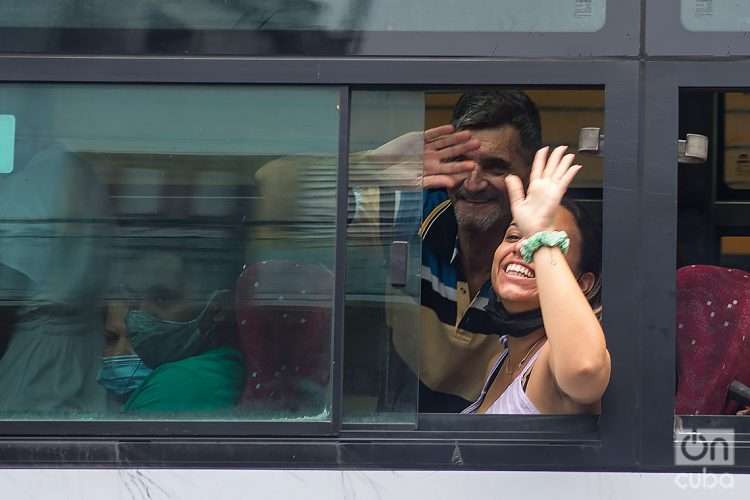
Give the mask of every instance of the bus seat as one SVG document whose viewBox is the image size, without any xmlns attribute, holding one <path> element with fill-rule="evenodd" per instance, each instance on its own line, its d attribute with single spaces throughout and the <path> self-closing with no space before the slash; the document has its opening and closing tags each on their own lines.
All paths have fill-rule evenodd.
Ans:
<svg viewBox="0 0 750 500">
<path fill-rule="evenodd" d="M 330 355 L 332 332 L 332 311 L 334 284 L 334 274 L 322 265 L 304 264 L 280 260 L 269 260 L 246 266 L 237 281 L 236 296 L 236 310 L 239 346 L 245 357 L 247 369 L 246 387 L 240 401 L 240 407 L 312 414 L 324 411 L 328 400 L 330 371 Z"/>
<path fill-rule="evenodd" d="M 704 265 L 690 265 L 677 270 L 677 332 L 676 337 L 678 380 L 676 398 L 676 413 L 682 415 L 710 415 L 735 414 L 744 404 L 741 397 L 734 397 L 730 389 L 750 385 L 750 273 L 743 270 Z"/>
</svg>

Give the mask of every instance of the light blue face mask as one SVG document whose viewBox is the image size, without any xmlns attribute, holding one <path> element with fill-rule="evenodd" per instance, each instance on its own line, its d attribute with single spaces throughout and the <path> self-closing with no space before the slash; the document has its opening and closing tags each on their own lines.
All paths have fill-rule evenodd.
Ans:
<svg viewBox="0 0 750 500">
<path fill-rule="evenodd" d="M 152 372 L 150 368 L 146 367 L 141 358 L 136 355 L 121 355 L 117 356 L 102 357 L 102 366 L 97 377 L 97 381 L 106 389 L 120 396 L 125 395 L 137 389 Z"/>
</svg>

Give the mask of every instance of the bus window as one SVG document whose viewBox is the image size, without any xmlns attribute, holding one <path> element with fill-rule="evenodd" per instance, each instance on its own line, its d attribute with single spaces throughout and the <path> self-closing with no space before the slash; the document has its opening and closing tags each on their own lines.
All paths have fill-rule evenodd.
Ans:
<svg viewBox="0 0 750 500">
<path fill-rule="evenodd" d="M 344 421 L 351 424 L 384 423 L 416 424 L 418 379 L 416 373 L 409 370 L 391 369 L 393 357 L 386 311 L 397 308 L 415 331 L 419 333 L 420 267 L 421 243 L 416 232 L 421 215 L 422 191 L 417 182 L 422 173 L 421 131 L 424 127 L 424 91 L 353 91 L 351 95 L 350 167 L 349 186 L 350 197 L 349 222 L 347 229 L 347 262 L 344 373 Z M 413 133 L 416 137 L 409 148 L 383 152 L 382 147 L 394 138 Z M 387 177 L 386 173 L 398 164 L 402 175 Z"/>
<path fill-rule="evenodd" d="M 503 241 L 511 216 L 505 197 L 504 177 L 510 172 L 526 178 L 534 154 L 541 145 L 570 145 L 571 152 L 576 150 L 581 127 L 604 127 L 604 93 L 600 90 L 528 90 L 489 88 L 427 90 L 422 92 L 359 91 L 352 94 L 351 199 L 348 245 L 346 346 L 345 351 L 345 419 L 352 423 L 412 422 L 415 413 L 490 413 L 491 404 L 516 377 L 522 378 L 535 361 L 548 356 L 540 317 L 518 340 L 509 335 L 522 318 L 511 313 L 509 322 L 501 323 L 495 309 L 500 300 L 489 278 L 496 247 Z M 599 314 L 601 254 L 598 232 L 601 219 L 602 157 L 582 154 L 577 160 L 584 165 L 567 194 L 576 202 L 562 210 L 580 252 L 576 266 L 583 304 L 587 296 Z M 564 396 L 544 409 L 549 413 L 599 413 L 598 398 L 580 405 Z M 461 231 L 465 240 L 482 239 L 486 251 L 474 252 L 473 262 L 462 257 L 472 247 L 462 246 Z M 533 373 L 527 379 L 535 398 L 547 389 Z M 450 165 L 456 175 L 435 175 L 435 164 Z M 498 377 L 497 370 L 510 364 L 517 368 Z M 589 308 L 590 316 L 598 329 L 595 313 Z M 466 268 L 474 262 L 484 263 L 476 268 Z M 471 208 L 464 201 L 473 196 Z M 371 283 L 374 291 L 363 294 Z M 525 267 L 517 273 L 534 272 Z"/>
<path fill-rule="evenodd" d="M 680 415 L 743 415 L 750 409 L 750 368 L 746 362 L 750 349 L 748 292 L 750 288 L 750 212 L 747 207 L 750 177 L 743 166 L 750 138 L 746 130 L 748 102 L 746 93 L 691 90 L 682 92 L 680 100 L 680 127 L 682 133 L 693 132 L 707 135 L 711 144 L 707 161 L 679 165 L 677 307 L 677 380 L 676 413 Z"/>
<path fill-rule="evenodd" d="M 607 0 L 591 0 L 572 3 L 550 3 L 543 0 L 507 0 L 499 1 L 473 0 L 462 5 L 450 4 L 431 5 L 424 2 L 405 4 L 392 0 L 374 2 L 369 0 L 236 0 L 224 2 L 213 2 L 206 0 L 193 0 L 176 3 L 166 3 L 155 0 L 142 1 L 134 6 L 93 4 L 76 0 L 35 2 L 33 7 L 17 0 L 5 0 L 0 11 L 0 19 L 4 19 L 3 26 L 37 28 L 84 28 L 125 29 L 261 31 L 269 32 L 323 29 L 327 31 L 360 31 L 531 32 L 595 32 L 604 26 Z"/>
<path fill-rule="evenodd" d="M 320 87 L 316 89 L 222 86 L 8 84 L 0 87 L 0 114 L 14 116 L 16 125 L 14 170 L 0 175 L 0 290 L 3 352 L 0 361 L 0 419 L 159 419 L 328 420 L 330 416 L 330 356 L 334 270 L 335 205 L 318 205 L 316 213 L 305 213 L 306 204 L 317 195 L 330 196 L 311 181 L 290 198 L 285 185 L 267 183 L 258 170 L 279 157 L 313 159 L 307 179 L 335 179 L 338 150 L 338 90 Z M 285 219 L 273 218 L 267 206 L 282 207 Z"/>
<path fill-rule="evenodd" d="M 681 0 L 681 17 L 683 26 L 690 31 L 707 32 L 743 32 L 748 30 L 750 15 L 750 6 L 743 2 L 738 1 L 716 2 L 709 0 Z"/>
</svg>

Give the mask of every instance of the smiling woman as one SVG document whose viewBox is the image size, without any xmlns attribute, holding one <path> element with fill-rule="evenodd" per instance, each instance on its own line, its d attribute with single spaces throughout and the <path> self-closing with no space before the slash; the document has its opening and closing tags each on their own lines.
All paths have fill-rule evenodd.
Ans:
<svg viewBox="0 0 750 500">
<path fill-rule="evenodd" d="M 599 413 L 601 398 L 608 384 L 611 364 L 602 328 L 594 311 L 599 289 L 601 243 L 598 232 L 578 206 L 562 197 L 581 166 L 571 166 L 574 156 L 565 154 L 566 147 L 558 147 L 548 158 L 549 148 L 540 149 L 535 158 L 527 194 L 518 176 L 509 176 L 506 181 L 514 219 L 494 255 L 491 277 L 493 292 L 488 307 L 505 349 L 495 358 L 480 396 L 464 413 L 520 414 L 564 414 Z"/>
</svg>

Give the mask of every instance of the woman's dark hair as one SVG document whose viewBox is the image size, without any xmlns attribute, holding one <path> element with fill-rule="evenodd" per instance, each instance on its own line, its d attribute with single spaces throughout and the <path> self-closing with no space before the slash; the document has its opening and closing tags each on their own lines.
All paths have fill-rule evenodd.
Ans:
<svg viewBox="0 0 750 500">
<path fill-rule="evenodd" d="M 538 109 L 528 96 L 522 91 L 493 89 L 495 90 L 475 90 L 463 94 L 453 109 L 452 124 L 456 129 L 484 129 L 510 125 L 514 127 L 519 131 L 524 158 L 530 163 L 535 153 L 541 146 L 541 123 Z"/>
<path fill-rule="evenodd" d="M 561 205 L 571 213 L 581 234 L 581 257 L 579 266 L 581 273 L 589 272 L 594 274 L 596 278 L 594 285 L 590 291 L 586 294 L 587 298 L 594 308 L 596 313 L 600 315 L 601 287 L 602 253 L 602 235 L 601 224 L 589 212 L 570 198 L 564 197 L 561 201 Z"/>
<path fill-rule="evenodd" d="M 582 273 L 591 272 L 598 275 L 601 274 L 602 244 L 601 226 L 592 216 L 589 212 L 573 200 L 565 196 L 560 203 L 565 208 L 572 214 L 581 233 L 582 243 L 580 269 Z"/>
</svg>

